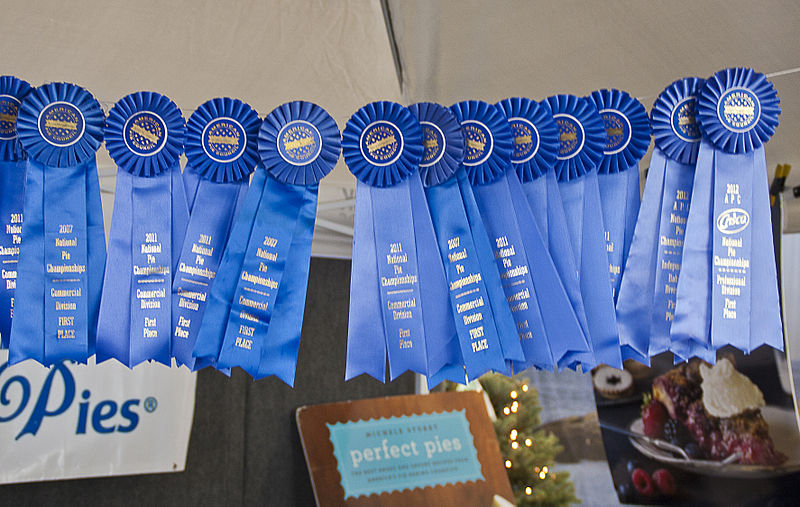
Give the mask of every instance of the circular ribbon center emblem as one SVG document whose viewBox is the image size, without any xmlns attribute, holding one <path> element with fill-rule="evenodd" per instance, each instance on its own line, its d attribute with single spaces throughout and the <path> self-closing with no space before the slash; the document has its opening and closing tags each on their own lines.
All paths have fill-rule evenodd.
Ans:
<svg viewBox="0 0 800 507">
<path fill-rule="evenodd" d="M 438 163 L 444 153 L 446 143 L 443 132 L 437 125 L 429 122 L 420 122 L 423 138 L 424 151 L 422 159 L 420 163 L 420 167 L 428 167 Z"/>
<path fill-rule="evenodd" d="M 724 92 L 718 101 L 717 110 L 718 117 L 721 123 L 730 131 L 739 133 L 746 132 L 753 128 L 759 120 L 761 112 L 760 103 L 757 97 L 753 92 L 746 88 L 740 87 L 735 87 Z"/>
<path fill-rule="evenodd" d="M 20 102 L 17 98 L 12 96 L 3 94 L 4 95 L 0 95 L 0 140 L 12 140 L 16 138 L 16 126 L 18 113 Z"/>
<path fill-rule="evenodd" d="M 301 120 L 295 120 L 284 125 L 279 132 L 277 138 L 277 146 L 279 154 L 284 160 L 290 164 L 298 166 L 309 164 L 315 160 L 321 152 L 322 146 L 321 136 L 318 130 L 312 123 Z"/>
<path fill-rule="evenodd" d="M 224 163 L 235 161 L 244 153 L 246 145 L 246 134 L 241 124 L 232 118 L 226 117 L 221 117 L 210 121 L 206 126 L 202 134 L 201 143 L 205 152 L 209 158 L 217 162 Z"/>
<path fill-rule="evenodd" d="M 583 148 L 585 141 L 585 135 L 583 127 L 579 121 L 574 116 L 561 113 L 553 116 L 559 131 L 559 151 L 557 157 L 560 160 L 567 160 L 577 155 Z"/>
<path fill-rule="evenodd" d="M 38 119 L 38 129 L 43 139 L 52 145 L 60 148 L 69 146 L 79 141 L 85 130 L 85 121 L 82 113 L 76 106 L 67 102 L 59 101 L 48 104 L 41 112 Z"/>
<path fill-rule="evenodd" d="M 404 142 L 402 134 L 398 128 L 393 124 L 387 121 L 375 121 L 367 126 L 362 133 L 360 140 L 360 147 L 363 157 L 371 164 L 377 166 L 387 166 L 397 161 L 401 155 L 403 150 Z"/>
<path fill-rule="evenodd" d="M 128 118 L 123 128 L 123 137 L 125 144 L 132 153 L 144 157 L 156 155 L 165 146 L 168 134 L 165 123 L 161 117 L 154 113 L 147 111 L 142 111 L 134 114 Z"/>
<path fill-rule="evenodd" d="M 680 101 L 673 109 L 670 120 L 673 132 L 683 141 L 691 143 L 699 142 L 701 138 L 701 134 L 696 117 L 696 107 L 697 103 L 696 96 L 690 96 Z"/>
<path fill-rule="evenodd" d="M 604 151 L 604 155 L 611 155 L 616 154 L 624 150 L 628 145 L 631 139 L 631 127 L 628 118 L 619 111 L 612 109 L 604 109 L 599 112 L 604 122 L 606 133 L 606 143 Z"/>
<path fill-rule="evenodd" d="M 493 145 L 493 136 L 487 126 L 480 122 L 475 120 L 469 120 L 461 123 L 462 131 L 465 140 L 464 165 L 469 166 L 476 166 L 486 161 L 492 153 Z"/>
<path fill-rule="evenodd" d="M 508 119 L 514 138 L 514 147 L 511 156 L 511 161 L 515 163 L 523 163 L 528 161 L 534 157 L 538 151 L 539 145 L 539 137 L 537 129 L 531 122 L 523 118 L 516 117 Z"/>
</svg>

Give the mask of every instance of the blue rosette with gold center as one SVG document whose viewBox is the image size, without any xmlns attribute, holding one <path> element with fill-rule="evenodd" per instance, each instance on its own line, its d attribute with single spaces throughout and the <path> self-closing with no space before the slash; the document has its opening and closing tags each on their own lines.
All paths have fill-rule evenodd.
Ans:
<svg viewBox="0 0 800 507">
<path fill-rule="evenodd" d="M 505 371 L 506 366 L 500 345 L 494 311 L 490 304 L 482 308 L 481 319 L 465 320 L 463 316 L 468 306 L 458 306 L 463 302 L 465 293 L 477 301 L 490 301 L 486 278 L 493 276 L 498 283 L 499 276 L 491 258 L 491 248 L 479 215 L 477 219 L 478 227 L 471 222 L 459 188 L 459 179 L 469 186 L 462 164 L 465 147 L 461 127 L 455 116 L 449 109 L 435 103 L 418 103 L 408 107 L 421 124 L 425 149 L 420 167 L 420 174 L 425 185 L 424 192 L 433 231 L 430 241 L 419 242 L 418 248 L 433 248 L 431 252 L 419 255 L 430 263 L 435 258 L 440 284 L 436 286 L 438 296 L 433 302 L 425 301 L 424 319 L 440 318 L 441 329 L 431 331 L 427 335 L 429 369 L 438 371 L 428 376 L 428 385 L 432 387 L 444 380 L 465 383 L 465 377 L 471 380 L 491 370 Z M 485 252 L 491 271 L 482 271 L 480 252 Z M 459 280 L 466 276 L 474 280 L 467 289 Z M 513 330 L 515 324 L 508 311 L 507 325 Z M 477 347 L 479 335 L 487 347 Z M 421 234 L 423 227 L 415 225 L 417 236 Z M 426 331 L 433 326 L 426 322 Z M 500 288 L 498 299 L 504 297 Z"/>
<path fill-rule="evenodd" d="M 780 101 L 774 86 L 763 74 L 747 68 L 730 68 L 718 72 L 706 80 L 698 98 L 697 112 L 701 132 L 705 138 L 718 148 L 731 154 L 742 154 L 753 151 L 763 146 L 773 135 L 779 123 Z"/>
<path fill-rule="evenodd" d="M 705 80 L 695 77 L 690 77 L 677 80 L 667 87 L 659 96 L 654 103 L 651 113 L 651 123 L 655 145 L 667 157 L 683 164 L 694 165 L 700 145 L 701 133 L 697 115 L 697 99 L 701 89 L 705 85 Z"/>
<path fill-rule="evenodd" d="M 341 147 L 339 130 L 333 118 L 322 108 L 310 102 L 295 101 L 281 105 L 268 114 L 260 128 L 257 147 L 264 167 L 257 169 L 241 211 L 235 221 L 216 279 L 209 296 L 212 303 L 206 311 L 193 355 L 199 359 L 216 361 L 217 368 L 241 367 L 255 379 L 274 375 L 291 386 L 294 382 L 307 289 L 311 247 L 317 206 L 319 182 L 338 162 Z"/>
<path fill-rule="evenodd" d="M 637 100 L 624 91 L 615 89 L 602 89 L 594 92 L 587 98 L 594 103 L 604 123 L 606 135 L 606 141 L 603 151 L 603 156 L 597 168 L 599 174 L 610 174 L 625 171 L 631 167 L 635 167 L 648 150 L 650 143 L 650 127 L 649 120 L 645 107 Z"/>
<path fill-rule="evenodd" d="M 589 99 L 568 95 L 557 95 L 546 99 L 552 110 L 554 120 L 559 130 L 559 150 L 555 167 L 564 208 L 586 316 L 587 327 L 596 362 L 621 368 L 621 359 L 614 310 L 614 300 L 608 270 L 609 259 L 606 250 L 607 246 L 604 236 L 605 227 L 598 183 L 597 169 L 602 161 L 606 140 L 606 134 L 603 120 L 594 104 Z"/>
<path fill-rule="evenodd" d="M 501 110 L 492 104 L 477 100 L 470 100 L 454 104 L 451 109 L 460 123 L 465 141 L 465 150 L 463 164 L 472 184 L 477 185 L 489 183 L 501 177 L 510 166 L 511 154 L 513 150 L 513 135 L 507 119 Z"/>
<path fill-rule="evenodd" d="M 250 175 L 258 162 L 257 143 L 258 130 L 261 122 L 255 110 L 247 104 L 237 99 L 225 98 L 214 98 L 198 107 L 188 120 L 186 128 L 185 149 L 188 165 L 204 178 L 216 182 L 233 182 L 242 180 Z"/>
<path fill-rule="evenodd" d="M 512 373 L 532 366 L 550 370 L 567 356 L 587 351 L 585 340 L 575 318 L 563 320 L 561 339 L 556 341 L 556 318 L 561 319 L 572 312 L 517 175 L 512 165 L 515 146 L 515 134 L 511 124 L 500 106 L 478 101 L 464 101 L 451 107 L 460 121 L 467 144 L 464 165 L 471 184 L 462 183 L 462 196 L 468 210 L 474 207 L 478 211 L 490 240 L 490 259 L 481 258 L 481 265 L 485 272 L 497 270 L 501 283 L 497 285 L 494 275 L 486 276 L 490 301 L 497 306 L 493 308 L 496 321 L 503 325 L 509 310 L 516 329 L 515 336 L 507 332 L 505 326 L 498 327 L 500 343 L 507 366 L 505 373 Z M 522 125 L 530 129 L 531 124 L 514 120 Z"/>
<path fill-rule="evenodd" d="M 208 305 L 208 293 L 217 273 L 236 216 L 245 199 L 248 189 L 249 177 L 260 162 L 257 149 L 257 137 L 261 122 L 254 108 L 239 100 L 230 98 L 214 98 L 199 106 L 187 121 L 184 145 L 188 164 L 183 174 L 190 217 L 172 287 L 173 308 L 171 353 L 179 365 L 184 365 L 194 370 L 216 364 L 216 357 L 196 358 L 193 354 L 203 316 Z"/>
<path fill-rule="evenodd" d="M 441 263 L 436 253 L 435 238 L 418 169 L 425 151 L 420 124 L 409 110 L 397 103 L 382 101 L 368 104 L 355 112 L 344 127 L 342 145 L 345 162 L 357 179 L 349 313 L 346 380 L 366 373 L 384 382 L 387 354 L 391 380 L 408 370 L 430 376 L 436 375 L 443 366 L 441 356 L 430 350 L 429 334 L 447 331 L 446 311 L 440 306 L 446 303 Z"/>
<path fill-rule="evenodd" d="M 387 187 L 397 184 L 417 170 L 424 150 L 422 143 L 422 134 L 419 124 L 407 109 L 399 104 L 387 101 L 369 103 L 356 112 L 348 121 L 342 136 L 342 152 L 349 169 L 358 180 L 373 187 Z"/>
<path fill-rule="evenodd" d="M 671 340 L 670 329 L 675 313 L 677 281 L 680 277 L 687 219 L 695 174 L 695 168 L 701 137 L 697 114 L 697 96 L 705 81 L 694 76 L 677 80 L 666 87 L 656 100 L 651 111 L 651 124 L 655 142 L 639 211 L 617 299 L 617 318 L 623 357 L 649 364 L 649 358 L 669 350 L 684 358 L 696 355 L 713 360 L 713 352 L 695 342 Z"/>
<path fill-rule="evenodd" d="M 525 184 L 544 175 L 554 167 L 559 147 L 559 132 L 552 116 L 552 111 L 546 102 L 539 103 L 530 99 L 518 97 L 505 99 L 497 104 L 503 111 L 509 122 L 514 138 L 514 146 L 511 155 L 511 162 L 521 182 Z"/>
<path fill-rule="evenodd" d="M 604 123 L 606 135 L 606 142 L 598 169 L 598 179 L 609 260 L 609 272 L 615 301 L 617 300 L 620 284 L 632 239 L 640 203 L 640 190 L 638 162 L 643 157 L 650 145 L 650 127 L 648 115 L 643 105 L 624 91 L 613 89 L 604 89 L 593 92 L 588 98 L 595 106 Z"/>
<path fill-rule="evenodd" d="M 102 143 L 104 130 L 104 114 L 98 102 L 89 92 L 77 85 L 66 83 L 50 83 L 34 89 L 26 97 L 22 104 L 17 123 L 17 130 L 20 141 L 29 157 L 47 166 L 62 167 L 74 166 L 94 158 L 96 152 Z"/>
<path fill-rule="evenodd" d="M 588 99 L 570 95 L 556 95 L 548 98 L 547 102 L 552 111 L 554 120 L 559 131 L 559 146 L 555 168 L 559 181 L 568 181 L 582 176 L 590 172 L 595 172 L 602 160 L 606 137 L 603 121 L 596 108 Z"/>
<path fill-rule="evenodd" d="M 25 169 L 24 152 L 18 138 L 16 129 L 19 110 L 22 101 L 32 88 L 27 82 L 13 76 L 0 76 L 0 226 L 5 233 L 0 236 L 0 249 L 3 253 L 3 259 L 5 264 L 15 264 L 18 260 L 19 243 L 24 201 Z M 7 269 L 4 273 L 4 278 L 8 281 L 0 286 L 0 346 L 7 347 L 9 339 L 13 309 L 14 286 L 16 278 L 16 269 Z"/>
<path fill-rule="evenodd" d="M 419 170 L 423 183 L 427 187 L 443 184 L 450 179 L 461 165 L 464 155 L 465 144 L 459 122 L 450 110 L 438 104 L 426 102 L 412 104 L 409 109 L 419 122 L 421 127 L 424 147 L 423 155 L 419 165 Z"/>
<path fill-rule="evenodd" d="M 188 206 L 179 161 L 183 151 L 185 124 L 181 111 L 169 98 L 154 92 L 137 92 L 121 98 L 109 111 L 105 131 L 106 148 L 118 166 L 114 205 L 97 332 L 97 362 L 113 358 L 130 368 L 146 360 L 154 360 L 166 365 L 171 365 L 170 342 L 172 315 L 171 286 L 189 219 Z"/>
<path fill-rule="evenodd" d="M 103 141 L 104 115 L 97 100 L 85 89 L 70 83 L 50 83 L 32 90 L 22 102 L 17 122 L 18 135 L 27 156 L 24 216 L 20 238 L 25 247 L 20 251 L 15 307 L 26 308 L 12 320 L 9 361 L 13 363 L 32 358 L 47 366 L 65 359 L 84 362 L 95 352 L 97 317 L 105 260 L 105 236 L 95 153 Z"/>
<path fill-rule="evenodd" d="M 185 121 L 179 108 L 166 96 L 153 92 L 136 92 L 121 99 L 112 107 L 106 120 L 105 141 L 109 154 L 119 167 L 136 176 L 150 177 L 158 175 L 174 166 L 183 152 Z"/>
<path fill-rule="evenodd" d="M 341 151 L 341 135 L 334 119 L 322 108 L 310 102 L 296 101 L 284 104 L 271 112 L 265 119 L 261 126 L 258 139 L 258 149 L 264 166 L 271 175 L 284 183 L 292 185 L 313 185 L 317 183 L 333 169 L 339 159 Z"/>
<path fill-rule="evenodd" d="M 540 251 L 531 246 L 532 255 L 541 259 L 549 257 L 550 262 L 534 262 L 534 282 L 550 280 L 550 286 L 548 299 L 540 301 L 545 326 L 561 326 L 561 331 L 550 331 L 554 360 L 557 366 L 568 366 L 586 359 L 590 359 L 589 349 L 586 341 L 585 314 L 579 288 L 562 201 L 554 168 L 560 146 L 558 129 L 547 101 L 537 102 L 527 98 L 509 98 L 498 103 L 508 118 L 514 137 L 514 150 L 510 158 L 519 180 L 521 190 L 530 209 L 530 215 L 519 217 L 521 231 L 543 245 Z M 520 205 L 514 207 L 518 215 L 527 213 L 525 206 Z M 545 312 L 543 307 L 557 302 Z M 569 336 L 571 340 L 564 340 L 563 336 Z"/>
<path fill-rule="evenodd" d="M 24 153 L 17 134 L 17 119 L 22 101 L 32 89 L 29 83 L 16 77 L 8 76 L 0 76 L 0 161 L 10 161 L 17 160 L 23 157 Z"/>
<path fill-rule="evenodd" d="M 703 137 L 699 150 L 689 214 L 686 226 L 686 244 L 678 286 L 675 318 L 671 330 L 673 337 L 684 341 L 688 339 L 715 350 L 730 344 L 747 353 L 764 344 L 783 349 L 783 337 L 779 303 L 764 146 L 774 133 L 780 112 L 779 99 L 772 83 L 762 74 L 747 68 L 730 68 L 719 71 L 705 81 L 697 102 L 697 115 Z"/>
</svg>

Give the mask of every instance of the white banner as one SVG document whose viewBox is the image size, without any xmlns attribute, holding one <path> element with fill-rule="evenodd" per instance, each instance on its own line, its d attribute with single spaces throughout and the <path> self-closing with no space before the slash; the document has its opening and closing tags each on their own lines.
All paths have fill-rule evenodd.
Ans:
<svg viewBox="0 0 800 507">
<path fill-rule="evenodd" d="M 61 364 L 46 368 L 31 360 L 12 366 L 7 364 L 7 349 L 0 352 L 0 483 L 9 483 L 102 476 L 184 471 L 194 408 L 196 375 L 183 368 L 168 368 L 160 364 L 143 363 L 131 370 L 113 360 L 95 366 L 93 357 L 89 365 Z"/>
</svg>

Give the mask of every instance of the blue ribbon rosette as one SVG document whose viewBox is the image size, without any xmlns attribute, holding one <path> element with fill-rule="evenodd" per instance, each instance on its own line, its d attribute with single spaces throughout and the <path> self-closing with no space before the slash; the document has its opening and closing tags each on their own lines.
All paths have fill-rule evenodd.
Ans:
<svg viewBox="0 0 800 507">
<path fill-rule="evenodd" d="M 8 348 L 13 312 L 18 258 L 20 245 L 24 200 L 25 170 L 26 165 L 24 152 L 17 136 L 17 118 L 21 102 L 32 88 L 27 82 L 13 76 L 0 76 L 0 228 L 0 258 L 3 268 L 2 286 L 0 284 L 0 347 Z"/>
<path fill-rule="evenodd" d="M 396 103 L 382 101 L 368 104 L 354 113 L 343 130 L 342 149 L 345 161 L 357 180 L 350 296 L 346 374 L 348 380 L 364 373 L 384 382 L 387 352 L 391 381 L 407 370 L 434 377 L 445 364 L 428 364 L 429 356 L 444 362 L 446 354 L 428 350 L 428 333 L 441 331 L 442 327 L 427 330 L 425 314 L 440 311 L 444 295 L 431 290 L 431 275 L 441 277 L 441 262 L 435 252 L 435 242 L 418 169 L 424 151 L 421 127 L 408 109 Z M 434 306 L 430 312 L 422 304 L 430 301 Z M 428 226 L 416 229 L 421 223 Z"/>
<path fill-rule="evenodd" d="M 779 99 L 772 83 L 762 74 L 746 68 L 730 68 L 717 72 L 707 80 L 698 97 L 697 114 L 703 136 L 698 155 L 682 260 L 681 276 L 678 280 L 675 317 L 671 330 L 673 339 L 692 340 L 715 350 L 729 344 L 747 353 L 764 344 L 782 350 L 783 341 L 771 223 L 764 145 L 775 132 L 780 112 Z"/>
<path fill-rule="evenodd" d="M 535 229 L 535 225 L 524 232 L 520 229 L 519 214 L 527 210 L 527 219 L 534 223 L 516 174 L 511 165 L 514 137 L 508 121 L 500 108 L 485 102 L 472 100 L 454 104 L 451 109 L 460 123 L 466 144 L 464 163 L 466 177 L 459 181 L 465 204 L 470 208 L 477 209 L 489 236 L 493 255 L 500 277 L 502 290 L 516 325 L 515 337 L 503 332 L 498 335 L 508 368 L 503 372 L 508 374 L 533 366 L 550 370 L 556 362 L 550 346 L 540 305 L 542 287 L 535 285 L 533 274 L 540 268 L 532 264 L 538 260 L 530 257 L 537 245 L 531 242 L 528 232 Z M 498 309 L 495 314 L 504 317 Z"/>
<path fill-rule="evenodd" d="M 548 348 L 552 357 L 551 363 L 539 364 L 533 363 L 536 367 L 551 369 L 553 365 L 560 367 L 571 365 L 590 351 L 585 330 L 585 316 L 575 269 L 571 254 L 563 210 L 552 165 L 555 160 L 558 144 L 557 130 L 549 107 L 525 98 L 508 98 L 497 105 L 507 118 L 514 140 L 513 149 L 510 159 L 514 174 L 507 174 L 506 177 L 521 237 L 529 263 L 531 277 L 536 290 Z M 553 242 L 546 228 L 560 222 L 561 228 L 552 232 Z M 536 357 L 533 350 L 526 350 L 526 357 Z M 548 179 L 552 180 L 549 187 L 555 195 L 548 197 Z M 551 252 L 551 246 L 557 252 L 558 260 Z M 559 215 L 550 221 L 547 215 Z M 523 349 L 530 342 L 523 340 Z"/>
<path fill-rule="evenodd" d="M 623 358 L 630 358 L 649 365 L 650 358 L 671 349 L 677 356 L 686 358 L 695 355 L 713 360 L 713 351 L 687 341 L 671 341 L 670 328 L 674 319 L 677 287 L 680 271 L 696 160 L 701 138 L 697 116 L 697 96 L 704 83 L 702 79 L 691 77 L 678 80 L 671 84 L 659 95 L 652 108 L 651 123 L 655 141 L 640 209 L 622 279 L 617 304 L 617 319 Z"/>
<path fill-rule="evenodd" d="M 596 108 L 589 100 L 571 95 L 556 95 L 548 98 L 559 133 L 560 144 L 555 167 L 569 230 L 573 255 L 575 259 L 594 360 L 582 363 L 586 368 L 600 363 L 621 368 L 621 357 L 608 267 L 602 210 L 598 185 L 597 168 L 602 161 L 606 138 L 603 121 Z"/>
<path fill-rule="evenodd" d="M 545 243 L 549 243 L 549 236 L 551 228 L 548 223 L 548 196 L 547 175 L 550 174 L 552 181 L 556 182 L 553 169 L 558 149 L 558 130 L 552 118 L 552 112 L 546 102 L 538 102 L 525 98 L 508 98 L 497 104 L 509 120 L 515 140 L 511 158 L 512 164 L 522 185 L 535 219 Z"/>
<path fill-rule="evenodd" d="M 17 134 L 17 120 L 21 104 L 24 99 L 32 89 L 31 85 L 27 82 L 14 76 L 0 76 L 0 162 L 23 160 L 26 156 Z"/>
<path fill-rule="evenodd" d="M 181 248 L 172 286 L 172 314 L 171 353 L 179 365 L 185 365 L 193 370 L 215 364 L 211 359 L 198 360 L 192 355 L 202 319 L 208 303 L 208 296 L 222 257 L 234 219 L 247 194 L 249 177 L 258 163 L 257 138 L 260 120 L 256 112 L 247 104 L 237 99 L 215 98 L 199 106 L 188 120 L 184 142 L 187 164 L 184 174 L 190 172 L 198 177 L 196 192 L 187 186 L 187 200 L 193 202 L 184 241 Z"/>
<path fill-rule="evenodd" d="M 422 316 L 425 337 L 428 387 L 432 387 L 444 380 L 465 384 L 465 360 L 462 356 L 462 347 L 466 346 L 461 323 L 455 320 L 451 308 L 452 294 L 449 290 L 449 273 L 440 257 L 442 244 L 435 227 L 437 209 L 430 207 L 427 197 L 428 188 L 441 183 L 450 178 L 463 157 L 463 141 L 458 123 L 449 111 L 441 105 L 430 103 L 418 103 L 407 108 L 420 125 L 424 149 L 419 165 L 419 171 L 409 176 L 410 193 L 414 232 L 417 251 L 421 302 L 424 309 Z"/>
<path fill-rule="evenodd" d="M 103 140 L 104 116 L 99 104 L 89 92 L 73 83 L 50 83 L 32 90 L 21 103 L 17 124 L 18 136 L 27 155 L 24 213 L 22 228 L 15 306 L 26 310 L 13 318 L 9 349 L 9 362 L 13 364 L 31 358 L 47 366 L 65 359 L 85 363 L 94 352 L 98 312 L 106 253 L 102 210 L 95 155 Z"/>
<path fill-rule="evenodd" d="M 429 364 L 446 365 L 435 374 L 428 377 L 429 388 L 446 379 L 464 384 L 465 377 L 472 380 L 489 371 L 506 371 L 506 363 L 498 336 L 502 333 L 515 337 L 515 323 L 505 301 L 498 272 L 494 262 L 488 237 L 476 208 L 469 212 L 460 192 L 458 178 L 467 179 L 462 164 L 465 145 L 459 122 L 449 109 L 435 103 L 419 103 L 408 107 L 420 123 L 425 148 L 419 170 L 434 232 L 433 240 L 418 243 L 418 248 L 433 248 L 432 257 L 441 259 L 437 266 L 438 272 L 431 275 L 433 282 L 442 281 L 437 286 L 433 303 L 424 300 L 425 306 L 424 318 L 445 319 L 440 330 L 426 334 Z M 415 225 L 415 231 L 419 234 L 423 228 Z M 438 312 L 435 305 L 440 305 Z"/>
<path fill-rule="evenodd" d="M 188 206 L 180 166 L 180 156 L 183 152 L 185 121 L 179 108 L 168 98 L 155 92 L 136 92 L 120 99 L 111 109 L 106 120 L 105 140 L 110 156 L 118 165 L 113 212 L 97 332 L 97 363 L 113 358 L 130 368 L 146 360 L 154 360 L 169 366 L 171 362 L 172 301 L 171 288 L 189 218 Z"/>
<path fill-rule="evenodd" d="M 504 100 L 498 103 L 508 118 L 526 118 L 534 128 L 533 133 L 538 136 L 535 143 L 530 143 L 532 153 L 520 148 L 516 157 L 512 152 L 512 165 L 516 171 L 542 239 L 546 246 L 581 327 L 585 340 L 589 335 L 585 312 L 577 275 L 577 269 L 574 258 L 562 200 L 554 167 L 560 145 L 558 128 L 554 122 L 549 104 L 545 101 L 539 102 L 521 98 Z M 524 139 L 519 143 L 523 148 L 527 146 L 527 131 L 517 126 L 517 130 Z M 569 354 L 558 364 L 565 365 L 564 361 L 570 361 Z M 515 127 L 512 121 L 511 126 L 513 131 Z"/>
<path fill-rule="evenodd" d="M 596 107 L 604 123 L 606 134 L 606 142 L 603 151 L 603 156 L 597 169 L 599 186 L 609 263 L 609 272 L 615 303 L 618 296 L 619 288 L 629 250 L 640 205 L 639 161 L 646 153 L 650 144 L 650 123 L 645 107 L 637 100 L 624 91 L 613 89 L 603 89 L 592 93 L 588 98 Z"/>
<path fill-rule="evenodd" d="M 324 109 L 310 102 L 296 101 L 281 105 L 270 113 L 261 124 L 258 139 L 258 150 L 264 169 L 257 168 L 241 210 L 236 219 L 209 297 L 211 303 L 205 313 L 193 354 L 197 358 L 214 362 L 218 368 L 241 367 L 255 379 L 275 375 L 292 387 L 294 381 L 307 289 L 311 249 L 320 180 L 331 171 L 338 161 L 341 148 L 340 134 L 335 121 Z"/>
</svg>

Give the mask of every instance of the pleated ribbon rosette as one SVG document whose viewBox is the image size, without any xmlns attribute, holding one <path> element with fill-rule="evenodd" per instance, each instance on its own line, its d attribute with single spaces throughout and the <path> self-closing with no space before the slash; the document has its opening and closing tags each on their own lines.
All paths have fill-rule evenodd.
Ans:
<svg viewBox="0 0 800 507">
<path fill-rule="evenodd" d="M 14 296 L 17 276 L 17 266 L 21 241 L 21 233 L 23 216 L 26 161 L 25 153 L 17 135 L 17 119 L 22 101 L 31 90 L 31 86 L 25 81 L 13 76 L 0 76 L 0 228 L 0 260 L 2 264 L 2 282 L 0 286 L 0 347 L 7 348 L 9 340 L 15 300 Z"/>
<path fill-rule="evenodd" d="M 194 370 L 215 364 L 212 358 L 197 359 L 193 354 L 202 319 L 208 304 L 208 296 L 218 270 L 235 217 L 247 194 L 249 178 L 258 163 L 257 138 L 261 122 L 255 110 L 247 104 L 237 99 L 214 98 L 199 106 L 188 120 L 184 145 L 188 165 L 183 173 L 197 174 L 196 192 L 187 184 L 187 201 L 193 202 L 183 244 L 181 248 L 172 286 L 172 334 L 171 353 L 178 363 Z"/>
<path fill-rule="evenodd" d="M 118 166 L 114 204 L 97 335 L 97 362 L 113 358 L 131 368 L 146 360 L 153 360 L 169 366 L 171 362 L 172 300 L 171 289 L 174 275 L 189 219 L 189 213 L 180 165 L 180 156 L 183 152 L 185 122 L 180 110 L 169 98 L 154 92 L 136 92 L 119 100 L 110 111 L 106 121 L 105 138 L 109 153 Z"/>
<path fill-rule="evenodd" d="M 280 106 L 267 115 L 260 128 L 258 139 L 258 150 L 263 167 L 256 168 L 245 202 L 235 221 L 215 280 L 209 295 L 210 304 L 206 311 L 193 353 L 196 358 L 213 362 L 222 370 L 240 366 L 255 379 L 275 375 L 292 387 L 294 382 L 307 290 L 311 249 L 320 181 L 331 171 L 338 161 L 341 149 L 340 133 L 335 121 L 324 109 L 310 102 L 294 101 Z"/>
<path fill-rule="evenodd" d="M 13 320 L 9 348 L 9 362 L 13 364 L 31 358 L 47 366 L 66 359 L 84 363 L 95 353 L 96 331 L 106 252 L 100 191 L 95 155 L 103 140 L 104 115 L 97 100 L 85 89 L 70 83 L 50 83 L 32 90 L 22 102 L 17 123 L 18 136 L 27 156 L 25 194 L 15 305 L 26 310 L 16 314 Z"/>
<path fill-rule="evenodd" d="M 698 153 L 682 259 L 681 275 L 677 285 L 675 318 L 671 328 L 672 340 L 693 341 L 712 351 L 730 344 L 747 353 L 765 344 L 782 350 L 783 339 L 773 241 L 764 146 L 776 130 L 780 112 L 779 99 L 772 83 L 762 74 L 747 68 L 730 68 L 719 71 L 707 79 L 698 97 L 697 114 L 703 138 Z"/>
</svg>

